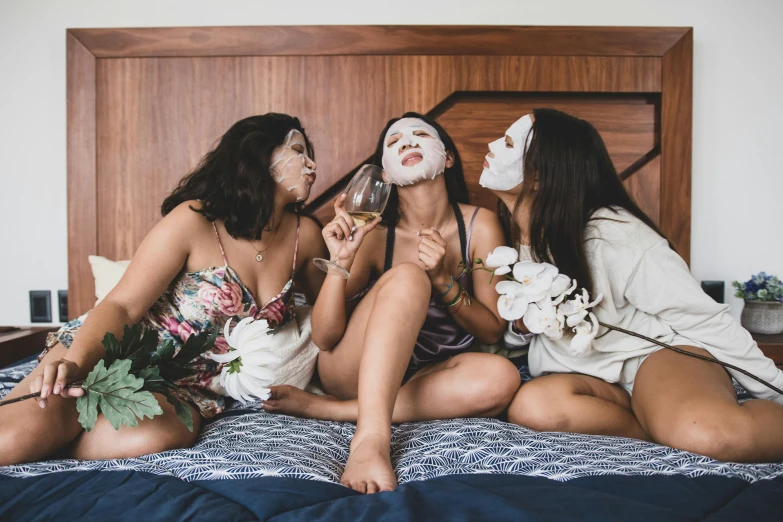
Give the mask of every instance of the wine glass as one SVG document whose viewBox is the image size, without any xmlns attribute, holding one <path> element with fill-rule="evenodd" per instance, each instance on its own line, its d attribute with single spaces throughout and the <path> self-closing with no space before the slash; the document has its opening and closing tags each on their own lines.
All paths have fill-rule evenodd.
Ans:
<svg viewBox="0 0 783 522">
<path fill-rule="evenodd" d="M 383 180 L 383 171 L 380 167 L 366 163 L 358 171 L 348 185 L 343 193 L 347 195 L 344 204 L 345 210 L 352 218 L 356 227 L 361 227 L 382 214 L 388 201 L 392 185 Z M 315 266 L 328 273 L 345 279 L 349 278 L 349 272 L 331 261 L 320 258 L 313 259 Z"/>
</svg>

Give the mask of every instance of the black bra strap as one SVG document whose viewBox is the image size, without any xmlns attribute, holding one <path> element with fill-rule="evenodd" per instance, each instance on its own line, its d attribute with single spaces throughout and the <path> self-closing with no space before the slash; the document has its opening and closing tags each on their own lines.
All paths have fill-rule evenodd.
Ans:
<svg viewBox="0 0 783 522">
<path fill-rule="evenodd" d="M 387 228 L 387 232 L 386 245 L 384 265 L 383 271 L 384 273 L 390 269 L 392 265 L 394 250 L 395 237 L 396 225 L 392 225 Z"/>
</svg>

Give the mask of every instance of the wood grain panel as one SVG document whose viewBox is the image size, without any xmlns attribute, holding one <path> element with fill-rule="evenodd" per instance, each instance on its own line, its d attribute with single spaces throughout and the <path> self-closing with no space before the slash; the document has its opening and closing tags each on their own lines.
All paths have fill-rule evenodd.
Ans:
<svg viewBox="0 0 783 522">
<path fill-rule="evenodd" d="M 688 28 L 620 27 L 528 27 L 506 26 L 264 26 L 260 27 L 197 27 L 98 29 L 68 29 L 97 57 L 225 56 L 326 55 L 501 55 L 582 56 L 598 55 L 609 56 L 663 56 Z"/>
<path fill-rule="evenodd" d="M 651 218 L 653 222 L 660 226 L 661 220 L 660 177 L 661 173 L 660 166 L 661 165 L 660 156 L 657 156 L 637 171 L 624 181 L 624 185 L 641 209 Z"/>
<path fill-rule="evenodd" d="M 626 67 L 622 64 L 628 58 L 586 58 L 579 63 L 568 57 L 330 56 L 322 57 L 232 57 L 120 59 L 98 60 L 98 169 L 102 173 L 98 187 L 98 212 L 101 217 L 97 251 L 110 258 L 129 258 L 158 218 L 160 202 L 182 176 L 189 172 L 229 126 L 241 117 L 273 111 L 299 116 L 315 146 L 320 179 L 311 192 L 315 200 L 370 156 L 386 121 L 407 111 L 429 112 L 453 92 L 490 89 L 511 92 L 557 91 L 562 89 L 599 91 L 654 90 L 658 81 L 658 66 L 649 59 L 641 59 Z M 611 122 L 619 124 L 617 139 L 635 139 L 622 121 L 646 122 L 645 118 L 631 110 Z M 502 123 L 487 125 L 496 133 L 505 129 L 506 114 L 521 114 L 507 106 L 495 105 Z M 638 147 L 629 149 L 632 159 L 620 159 L 620 168 L 639 157 Z M 586 113 L 587 118 L 602 121 L 601 110 Z M 573 77 L 561 78 L 551 71 L 572 71 Z M 634 72 L 624 76 L 605 72 L 618 69 Z M 618 147 L 619 155 L 630 153 Z"/>
<path fill-rule="evenodd" d="M 661 229 L 675 245 L 684 259 L 689 263 L 691 234 L 691 187 L 692 149 L 692 83 L 693 33 L 690 29 L 662 59 L 661 129 Z"/>
<path fill-rule="evenodd" d="M 95 101 L 96 93 L 95 57 L 71 35 L 66 35 L 67 71 L 66 97 L 67 105 L 67 147 L 68 243 L 69 318 L 77 317 L 91 308 L 95 301 L 94 282 L 87 256 L 97 252 L 96 155 Z"/>
</svg>

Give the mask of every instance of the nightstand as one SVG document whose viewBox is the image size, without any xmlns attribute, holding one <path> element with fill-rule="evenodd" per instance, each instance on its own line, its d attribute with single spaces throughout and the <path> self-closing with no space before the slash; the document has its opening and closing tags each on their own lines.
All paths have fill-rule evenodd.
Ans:
<svg viewBox="0 0 783 522">
<path fill-rule="evenodd" d="M 770 335 L 752 334 L 753 339 L 758 343 L 759 347 L 765 355 L 774 361 L 777 366 L 783 368 L 783 333 L 775 335 Z"/>
<path fill-rule="evenodd" d="M 9 328 L 7 327 L 0 327 L 0 368 L 4 367 L 23 358 L 40 353 L 45 348 L 45 341 L 48 333 L 56 331 L 56 327 Z"/>
</svg>

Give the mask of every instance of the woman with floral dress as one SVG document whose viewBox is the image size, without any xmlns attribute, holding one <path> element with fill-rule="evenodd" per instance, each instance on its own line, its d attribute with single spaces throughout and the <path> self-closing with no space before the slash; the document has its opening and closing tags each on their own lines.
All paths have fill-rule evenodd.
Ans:
<svg viewBox="0 0 783 522">
<path fill-rule="evenodd" d="M 49 336 L 38 367 L 9 394 L 8 398 L 40 391 L 40 399 L 7 405 L 0 412 L 0 466 L 40 460 L 56 455 L 82 459 L 126 458 L 192 445 L 203 420 L 221 412 L 226 402 L 219 385 L 219 365 L 205 355 L 190 364 L 194 372 L 178 381 L 175 395 L 189 404 L 194 414 L 194 431 L 187 430 L 163 395 L 154 394 L 165 414 L 140 421 L 137 427 L 114 430 L 102 415 L 89 433 L 82 430 L 73 398 L 83 394 L 79 388 L 66 388 L 67 384 L 82 379 L 105 354 L 101 342 L 107 331 L 120 336 L 125 325 L 139 323 L 158 332 L 160 342 L 168 340 L 180 347 L 190 335 L 218 327 L 220 334 L 212 350 L 221 353 L 229 349 L 221 333 L 227 320 L 253 317 L 267 320 L 272 329 L 283 329 L 293 318 L 293 286 L 295 282 L 312 301 L 317 294 L 325 276 L 310 261 L 327 253 L 317 222 L 301 218 L 295 210 L 307 197 L 316 178 L 312 147 L 297 117 L 271 113 L 247 118 L 234 124 L 192 174 L 188 175 L 162 204 L 163 219 L 147 234 L 120 282 L 93 310 Z"/>
</svg>

